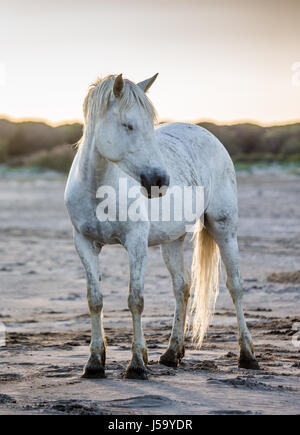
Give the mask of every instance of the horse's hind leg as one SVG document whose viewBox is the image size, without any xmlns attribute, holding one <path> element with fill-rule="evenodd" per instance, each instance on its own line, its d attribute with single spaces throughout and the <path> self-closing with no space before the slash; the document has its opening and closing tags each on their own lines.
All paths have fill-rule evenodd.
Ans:
<svg viewBox="0 0 300 435">
<path fill-rule="evenodd" d="M 168 366 L 177 367 L 184 355 L 184 345 L 185 327 L 187 303 L 188 301 L 190 290 L 188 272 L 184 264 L 183 248 L 184 236 L 174 242 L 162 245 L 161 246 L 163 258 L 172 278 L 173 289 L 176 302 L 172 331 L 168 348 L 165 353 L 161 356 L 159 361 L 160 363 Z"/>
<path fill-rule="evenodd" d="M 144 234 L 139 236 L 139 232 L 137 229 L 134 233 L 127 235 L 125 246 L 128 252 L 129 259 L 130 275 L 128 302 L 129 309 L 132 315 L 133 327 L 132 359 L 126 370 L 125 376 L 128 378 L 141 379 L 147 380 L 146 366 L 148 362 L 147 350 L 142 327 L 142 314 L 144 306 L 144 298 L 143 294 L 144 290 L 144 277 L 146 269 L 148 243 L 146 231 L 141 233 Z"/>
<path fill-rule="evenodd" d="M 100 248 L 95 245 L 96 244 L 82 235 L 82 234 L 75 232 L 74 238 L 75 246 L 86 271 L 87 279 L 87 293 L 88 303 L 90 311 L 92 335 L 90 349 L 90 357 L 84 369 L 83 377 L 92 378 L 101 378 L 105 377 L 105 339 L 102 322 L 102 318 L 103 298 L 99 282 L 100 277 L 99 262 L 98 256 L 100 252 Z"/>
<path fill-rule="evenodd" d="M 243 291 L 240 276 L 238 257 L 239 256 L 237 238 L 237 208 L 234 203 L 232 207 L 228 207 L 230 200 L 228 200 L 226 210 L 219 208 L 212 210 L 208 210 L 205 219 L 205 223 L 206 227 L 220 248 L 220 253 L 226 269 L 227 277 L 226 285 L 231 295 L 236 310 L 239 334 L 239 345 L 240 349 L 239 366 L 243 368 L 258 369 L 259 367 L 254 355 L 254 349 L 251 336 L 245 320 L 242 301 Z"/>
</svg>

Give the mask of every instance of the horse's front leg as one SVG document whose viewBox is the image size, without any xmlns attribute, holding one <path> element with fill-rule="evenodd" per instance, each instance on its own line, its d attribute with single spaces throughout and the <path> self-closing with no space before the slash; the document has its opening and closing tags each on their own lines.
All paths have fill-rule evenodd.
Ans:
<svg viewBox="0 0 300 435">
<path fill-rule="evenodd" d="M 90 357 L 84 369 L 83 377 L 90 378 L 101 378 L 105 377 L 105 346 L 106 348 L 105 337 L 102 322 L 102 318 L 103 298 L 99 282 L 100 278 L 99 258 L 98 258 L 101 248 L 92 241 L 88 239 L 81 234 L 75 231 L 74 238 L 76 248 L 82 262 L 86 271 L 87 279 L 87 296 L 91 319 L 91 328 L 92 332 L 90 348 Z"/>
<path fill-rule="evenodd" d="M 128 252 L 130 271 L 130 276 L 128 302 L 128 306 L 132 314 L 133 328 L 132 358 L 126 370 L 125 376 L 128 378 L 143 379 L 143 380 L 147 379 L 147 375 L 146 366 L 148 362 L 147 351 L 142 326 L 142 314 L 144 306 L 144 278 L 146 269 L 148 242 L 145 236 L 139 237 L 137 231 L 135 234 L 128 237 L 127 238 L 125 246 Z"/>
</svg>

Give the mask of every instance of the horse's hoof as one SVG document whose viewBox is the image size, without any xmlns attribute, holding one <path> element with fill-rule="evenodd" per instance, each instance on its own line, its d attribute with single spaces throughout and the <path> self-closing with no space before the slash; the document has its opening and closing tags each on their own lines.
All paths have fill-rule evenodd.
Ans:
<svg viewBox="0 0 300 435">
<path fill-rule="evenodd" d="M 85 367 L 84 371 L 82 375 L 82 378 L 97 379 L 99 379 L 106 378 L 105 371 L 106 370 L 102 367 L 94 368 Z"/>
<path fill-rule="evenodd" d="M 148 380 L 147 372 L 146 372 L 145 368 L 139 367 L 128 367 L 126 370 L 124 377 L 128 379 L 133 379 Z"/>
<path fill-rule="evenodd" d="M 254 370 L 260 370 L 260 367 L 256 359 L 239 359 L 238 367 L 241 368 L 249 369 Z"/>
<path fill-rule="evenodd" d="M 177 368 L 180 362 L 177 358 L 172 359 L 168 357 L 168 355 L 163 354 L 159 359 L 159 363 L 166 366 L 174 368 Z"/>
<path fill-rule="evenodd" d="M 159 363 L 169 367 L 171 367 L 175 368 L 179 366 L 180 362 L 184 355 L 184 349 L 179 352 L 176 353 L 174 350 L 168 349 L 159 359 Z"/>
</svg>

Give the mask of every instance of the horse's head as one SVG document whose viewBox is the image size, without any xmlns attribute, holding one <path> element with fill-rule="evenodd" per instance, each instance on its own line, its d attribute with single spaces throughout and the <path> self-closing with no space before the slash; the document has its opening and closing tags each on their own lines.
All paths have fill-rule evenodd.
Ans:
<svg viewBox="0 0 300 435">
<path fill-rule="evenodd" d="M 155 80 L 158 74 L 138 84 L 123 79 L 122 74 L 117 76 L 111 76 L 93 85 L 86 98 L 84 108 L 86 123 L 85 127 L 88 132 L 89 123 L 93 124 L 93 137 L 99 153 L 106 159 L 118 165 L 123 171 L 136 180 L 146 189 L 148 197 L 163 195 L 166 191 L 169 184 L 169 178 L 159 149 L 156 140 L 154 129 L 155 109 L 146 95 L 147 91 Z M 151 189 L 152 185 L 157 189 Z"/>
</svg>

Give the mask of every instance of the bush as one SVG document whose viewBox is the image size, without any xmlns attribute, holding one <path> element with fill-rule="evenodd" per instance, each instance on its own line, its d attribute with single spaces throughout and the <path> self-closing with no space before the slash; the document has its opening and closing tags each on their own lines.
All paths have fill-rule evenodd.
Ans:
<svg viewBox="0 0 300 435">
<path fill-rule="evenodd" d="M 0 138 L 0 163 L 4 163 L 7 159 L 8 157 L 8 141 L 3 139 L 1 140 Z"/>
<path fill-rule="evenodd" d="M 0 143 L 5 140 L 7 144 L 6 155 L 6 159 L 14 158 L 21 156 L 29 155 L 42 150 L 50 150 L 59 145 L 62 145 L 68 143 L 72 144 L 77 142 L 80 138 L 82 134 L 82 125 L 77 123 L 73 124 L 67 124 L 56 127 L 53 127 L 45 123 L 29 121 L 30 122 L 15 123 L 5 120 L 0 120 Z"/>
<path fill-rule="evenodd" d="M 76 153 L 74 146 L 65 144 L 66 145 L 58 146 L 49 151 L 43 150 L 26 157 L 20 161 L 15 161 L 15 164 L 25 166 L 29 166 L 46 169 L 50 169 L 65 173 L 69 171 L 73 160 Z"/>
</svg>

